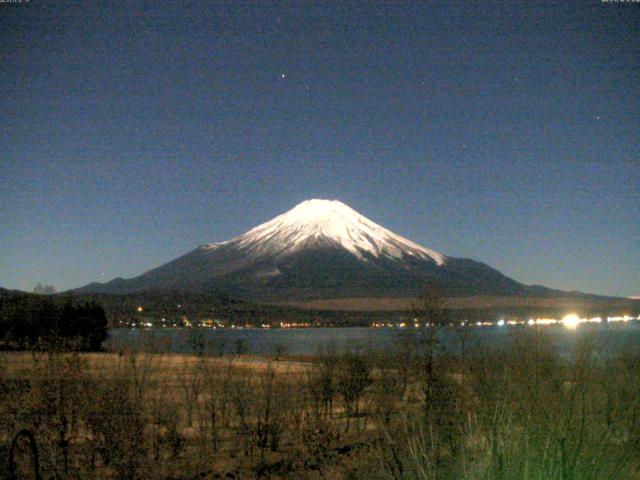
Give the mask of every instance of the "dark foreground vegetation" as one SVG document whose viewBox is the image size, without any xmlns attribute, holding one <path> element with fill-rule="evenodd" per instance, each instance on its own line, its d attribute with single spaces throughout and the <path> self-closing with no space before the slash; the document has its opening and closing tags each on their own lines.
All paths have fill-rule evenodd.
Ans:
<svg viewBox="0 0 640 480">
<path fill-rule="evenodd" d="M 51 346 L 39 352 L 6 352 L 0 355 L 0 478 L 115 479 L 237 479 L 251 478 L 338 479 L 640 479 L 640 361 L 630 353 L 595 354 L 587 337 L 569 357 L 559 356 L 542 329 L 515 330 L 506 345 L 483 351 L 466 344 L 453 356 L 439 352 L 432 329 L 415 329 L 387 352 L 335 351 L 330 347 L 305 361 L 234 356 L 180 356 L 161 351 L 168 346 L 140 345 L 134 349 L 95 354 L 58 352 Z"/>
</svg>

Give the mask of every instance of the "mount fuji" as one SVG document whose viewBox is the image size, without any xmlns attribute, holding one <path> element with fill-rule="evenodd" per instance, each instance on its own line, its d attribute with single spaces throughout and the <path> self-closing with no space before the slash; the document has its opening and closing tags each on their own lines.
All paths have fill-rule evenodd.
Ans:
<svg viewBox="0 0 640 480">
<path fill-rule="evenodd" d="M 541 295 L 548 290 L 541 287 L 528 287 L 477 261 L 447 256 L 417 244 L 380 226 L 339 201 L 312 199 L 303 202 L 275 218 L 225 242 L 206 244 L 166 264 L 128 280 L 118 278 L 104 284 L 94 283 L 76 290 L 77 293 L 127 294 L 154 291 L 222 292 L 255 301 L 272 302 L 363 297 L 391 298 L 416 296 L 426 284 L 437 285 L 443 294 L 451 297 L 478 295 L 526 295 L 534 290 Z"/>
</svg>

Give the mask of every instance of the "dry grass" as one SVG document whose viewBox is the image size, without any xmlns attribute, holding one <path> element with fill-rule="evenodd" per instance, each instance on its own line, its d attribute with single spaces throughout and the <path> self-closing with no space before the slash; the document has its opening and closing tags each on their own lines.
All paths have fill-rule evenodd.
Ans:
<svg viewBox="0 0 640 480">
<path fill-rule="evenodd" d="M 419 334 L 407 339 L 388 352 L 325 352 L 305 361 L 277 360 L 253 356 L 214 357 L 129 351 L 119 353 L 1 353 L 0 364 L 0 478 L 8 478 L 8 449 L 19 430 L 32 431 L 37 443 L 40 472 L 44 478 L 191 479 L 237 478 L 478 480 L 483 479 L 618 480 L 640 478 L 640 369 L 637 358 L 621 354 L 605 359 L 594 354 L 588 340 L 580 345 L 572 362 L 561 360 L 538 331 L 512 337 L 507 345 L 486 352 L 469 349 L 457 356 L 430 358 Z M 33 478 L 29 445 L 18 437 L 15 459 L 27 478 Z"/>
</svg>

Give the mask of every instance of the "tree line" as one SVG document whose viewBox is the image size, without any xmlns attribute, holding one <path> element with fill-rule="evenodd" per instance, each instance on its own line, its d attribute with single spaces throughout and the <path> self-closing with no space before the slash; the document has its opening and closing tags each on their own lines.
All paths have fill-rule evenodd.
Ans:
<svg viewBox="0 0 640 480">
<path fill-rule="evenodd" d="M 68 348 L 89 351 L 99 350 L 103 341 L 107 338 L 107 320 L 104 309 L 96 302 L 82 302 L 71 299 L 57 299 L 53 297 L 36 295 L 11 295 L 0 297 L 0 348 L 7 350 L 19 350 L 36 348 L 44 343 L 56 342 Z"/>
</svg>

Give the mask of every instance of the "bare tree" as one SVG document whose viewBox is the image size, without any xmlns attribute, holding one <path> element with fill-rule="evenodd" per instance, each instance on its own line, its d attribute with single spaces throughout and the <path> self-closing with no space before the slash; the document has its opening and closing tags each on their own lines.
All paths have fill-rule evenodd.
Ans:
<svg viewBox="0 0 640 480">
<path fill-rule="evenodd" d="M 51 295 L 57 292 L 56 288 L 52 285 L 42 285 L 39 281 L 34 288 L 33 293 L 41 294 L 46 295 Z"/>
<path fill-rule="evenodd" d="M 359 407 L 360 399 L 366 387 L 371 383 L 370 366 L 367 360 L 360 354 L 347 351 L 342 355 L 338 364 L 337 375 L 337 388 L 342 396 L 344 401 L 347 418 L 346 430 L 349 431 L 350 419 L 353 415 L 357 420 L 359 413 Z M 359 427 L 359 423 L 356 419 L 356 426 Z"/>
</svg>

